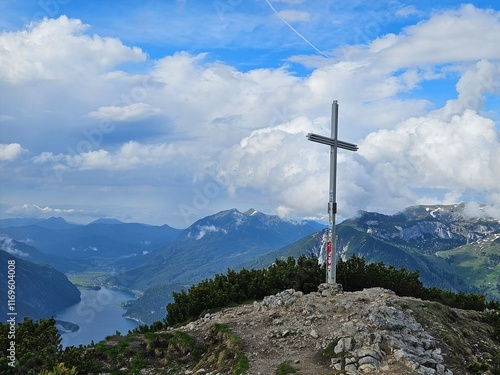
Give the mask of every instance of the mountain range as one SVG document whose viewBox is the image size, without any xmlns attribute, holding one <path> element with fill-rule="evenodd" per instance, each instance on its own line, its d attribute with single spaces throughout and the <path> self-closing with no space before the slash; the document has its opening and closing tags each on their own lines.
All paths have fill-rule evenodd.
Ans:
<svg viewBox="0 0 500 375">
<path fill-rule="evenodd" d="M 173 241 L 181 231 L 167 225 L 157 226 L 135 223 L 123 223 L 114 219 L 99 219 L 87 225 L 70 224 L 61 218 L 50 218 L 45 220 L 33 219 L 6 219 L 0 220 L 0 239 L 12 243 L 11 250 L 20 251 L 26 259 L 51 265 L 67 273 L 114 267 L 119 262 L 132 264 L 137 264 L 137 257 L 143 257 Z M 43 253 L 43 259 L 40 259 L 40 253 Z"/>
<path fill-rule="evenodd" d="M 345 260 L 354 254 L 365 257 L 368 262 L 382 262 L 397 268 L 404 267 L 409 270 L 418 270 L 425 285 L 451 290 L 483 293 L 489 298 L 500 299 L 500 220 L 484 214 L 472 216 L 468 213 L 466 203 L 451 205 L 413 206 L 393 215 L 386 215 L 370 212 L 360 212 L 359 216 L 345 221 L 337 226 L 337 255 Z M 266 266 L 275 259 L 304 254 L 313 254 L 324 260 L 326 231 L 321 231 L 306 237 L 293 244 L 286 246 L 243 265 L 248 268 Z"/>
<path fill-rule="evenodd" d="M 289 244 L 317 231 L 317 223 L 284 220 L 274 215 L 267 215 L 252 209 L 242 213 L 236 209 L 231 209 L 200 219 L 186 229 L 170 244 L 155 252 L 154 256 L 136 268 L 128 270 L 111 278 L 110 282 L 121 287 L 143 291 L 154 285 L 171 284 L 187 287 L 217 273 L 224 272 L 256 257 Z"/>
<path fill-rule="evenodd" d="M 216 273 L 225 271 L 266 252 L 283 246 L 325 227 L 313 221 L 297 222 L 283 220 L 277 217 L 250 210 L 243 213 L 234 208 L 199 220 L 184 231 L 166 226 L 154 226 L 136 223 L 123 223 L 115 219 L 99 219 L 87 225 L 68 223 L 63 218 L 35 219 L 0 219 L 0 249 L 27 261 L 52 266 L 69 275 L 98 272 L 111 276 L 107 284 L 140 292 L 152 287 L 150 294 L 157 295 L 160 289 L 163 295 L 171 296 L 173 290 L 179 290 Z M 160 301 L 160 310 L 165 308 L 164 298 L 154 299 L 156 304 Z M 139 310 L 144 312 L 145 303 Z"/>
<path fill-rule="evenodd" d="M 231 269 L 268 267 L 277 258 L 313 254 L 323 261 L 326 248 L 326 226 L 315 222 L 286 220 L 251 209 L 244 212 L 231 209 L 202 218 L 183 230 L 166 226 L 153 226 L 135 223 L 123 223 L 114 219 L 100 219 L 87 225 L 71 224 L 60 218 L 41 219 L 0 219 L 0 248 L 18 257 L 35 263 L 48 264 L 67 274 L 98 270 L 108 275 L 106 284 L 138 292 L 142 297 L 130 304 L 128 314 L 149 324 L 165 316 L 165 304 L 171 300 L 172 292 L 188 287 L 200 281 Z M 488 206 L 481 206 L 471 215 L 468 204 L 451 205 L 413 206 L 393 215 L 364 212 L 337 225 L 337 253 L 339 258 L 347 259 L 354 254 L 365 257 L 368 262 L 382 262 L 397 268 L 404 267 L 409 270 L 418 270 L 425 285 L 456 291 L 481 292 L 491 299 L 500 299 L 500 221 L 488 215 Z"/>
<path fill-rule="evenodd" d="M 393 215 L 386 215 L 370 212 L 360 212 L 358 216 L 337 225 L 337 253 L 339 258 L 346 259 L 354 254 L 365 257 L 368 262 L 381 262 L 399 268 L 404 267 L 408 270 L 418 270 L 422 281 L 428 287 L 435 287 L 455 291 L 483 293 L 490 299 L 500 299 L 500 221 L 480 211 L 475 215 L 470 215 L 466 204 L 453 205 L 413 206 Z M 129 314 L 148 323 L 165 315 L 164 305 L 171 300 L 171 291 L 189 287 L 192 283 L 217 273 L 224 273 L 228 267 L 236 270 L 267 267 L 278 258 L 297 257 L 302 254 L 317 256 L 320 261 L 324 261 L 326 246 L 326 229 L 299 236 L 296 241 L 270 251 L 263 251 L 261 255 L 254 251 L 246 258 L 241 255 L 245 246 L 250 246 L 245 236 L 241 235 L 235 240 L 238 234 L 235 230 L 239 215 L 232 211 L 225 211 L 201 220 L 184 231 L 174 243 L 157 253 L 153 267 L 147 263 L 122 275 L 129 283 L 117 284 L 140 289 L 152 285 L 156 287 L 146 290 L 143 296 L 131 304 Z M 250 225 L 247 229 L 249 241 L 257 241 L 261 235 Z M 199 230 L 205 226 L 214 226 L 206 239 Z M 192 262 L 186 259 L 191 255 L 195 258 Z M 141 311 L 143 305 L 147 313 Z"/>
</svg>

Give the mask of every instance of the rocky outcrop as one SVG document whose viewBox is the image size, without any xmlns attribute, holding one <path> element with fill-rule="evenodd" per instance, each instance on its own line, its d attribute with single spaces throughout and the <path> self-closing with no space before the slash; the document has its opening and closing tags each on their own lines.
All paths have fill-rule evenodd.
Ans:
<svg viewBox="0 0 500 375">
<path fill-rule="evenodd" d="M 416 321 L 410 310 L 404 311 L 393 306 L 389 300 L 396 295 L 392 291 L 375 288 L 356 293 L 340 294 L 338 286 L 332 288 L 323 283 L 319 292 L 304 296 L 299 292 L 288 290 L 277 295 L 268 297 L 254 307 L 260 310 L 273 310 L 290 307 L 301 308 L 304 303 L 301 314 L 304 320 L 296 320 L 293 326 L 284 331 L 301 333 L 305 342 L 311 338 L 315 340 L 315 349 L 331 359 L 330 368 L 350 374 L 385 371 L 390 371 L 392 367 L 400 368 L 405 365 L 409 370 L 420 374 L 454 374 L 443 363 L 442 350 L 436 346 L 435 339 L 424 330 L 421 324 Z M 322 301 L 327 298 L 328 302 Z"/>
<path fill-rule="evenodd" d="M 474 354 L 461 354 L 452 346 L 452 342 L 474 346 L 470 331 L 467 335 L 460 333 L 460 319 L 469 319 L 467 313 L 453 312 L 455 323 L 458 327 L 454 333 L 458 339 L 449 341 L 438 334 L 448 327 L 445 322 L 438 322 L 442 327 L 438 329 L 422 324 L 433 320 L 422 319 L 424 310 L 437 317 L 422 300 L 398 297 L 390 290 L 378 288 L 367 289 L 357 292 L 342 292 L 341 287 L 322 284 L 317 292 L 306 295 L 292 290 L 287 290 L 250 305 L 241 306 L 206 315 L 202 319 L 179 328 L 196 337 L 203 337 L 208 327 L 216 323 L 225 323 L 242 340 L 250 365 L 249 374 L 273 374 L 284 361 L 301 374 L 359 374 L 370 373 L 393 374 L 422 374 L 455 375 L 468 373 L 467 367 L 480 359 L 487 364 L 500 349 L 499 345 L 478 332 L 477 340 L 484 340 L 484 349 L 475 359 Z M 475 331 L 474 324 L 483 324 L 479 321 L 463 323 Z"/>
</svg>

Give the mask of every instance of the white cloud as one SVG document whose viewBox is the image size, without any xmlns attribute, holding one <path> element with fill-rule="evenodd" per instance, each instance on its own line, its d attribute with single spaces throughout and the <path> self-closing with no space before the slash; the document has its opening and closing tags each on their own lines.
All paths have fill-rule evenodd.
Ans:
<svg viewBox="0 0 500 375">
<path fill-rule="evenodd" d="M 484 104 L 499 93 L 500 25 L 498 12 L 483 10 L 467 5 L 456 9 L 436 12 L 430 18 L 394 34 L 380 35 L 363 45 L 345 46 L 333 51 L 334 58 L 296 57 L 291 61 L 307 61 L 316 67 L 310 75 L 296 77 L 287 68 L 250 70 L 215 61 L 219 54 L 178 52 L 140 65 L 141 74 L 113 71 L 119 63 L 143 61 L 147 56 L 139 49 L 125 46 L 120 40 L 87 35 L 88 28 L 79 21 L 65 18 L 43 21 L 24 31 L 1 34 L 0 42 L 10 47 L 1 51 L 0 73 L 9 89 L 9 123 L 20 124 L 19 139 L 34 154 L 32 170 L 25 173 L 56 193 L 58 188 L 45 184 L 53 169 L 70 172 L 61 184 L 69 190 L 85 194 L 92 189 L 113 191 L 107 171 L 113 171 L 113 181 L 128 187 L 140 183 L 162 191 L 162 200 L 172 189 L 183 190 L 189 204 L 193 199 L 193 187 L 209 174 L 219 177 L 230 194 L 228 199 L 222 191 L 216 196 L 222 208 L 258 201 L 261 211 L 275 210 L 282 215 L 317 216 L 325 211 L 328 186 L 328 147 L 307 142 L 305 133 L 330 134 L 330 101 L 338 98 L 340 105 L 340 139 L 360 144 L 360 151 L 355 154 L 344 151 L 339 152 L 339 208 L 344 218 L 361 208 L 371 210 L 398 210 L 408 204 L 458 200 L 469 190 L 500 201 L 495 182 L 499 176 L 498 126 L 489 117 Z M 425 86 L 433 83 L 456 84 L 457 96 L 443 105 L 433 101 L 433 95 Z M 110 132 L 102 132 L 88 148 L 78 147 L 90 130 L 107 120 L 124 122 Z M 19 157 L 19 146 L 11 146 L 3 158 Z M 42 78 L 51 82 L 37 82 L 36 91 L 21 83 Z M 225 19 L 233 23 L 233 16 L 244 17 L 236 7 Z M 412 7 L 401 10 L 400 17 L 417 11 Z M 305 19 L 305 13 L 290 13 L 289 22 L 294 17 Z M 179 203 L 177 196 L 172 195 L 173 211 Z M 312 22 L 316 22 L 317 13 L 311 12 L 307 10 Z M 280 1 L 295 6 L 303 1 Z M 206 214 L 213 213 L 214 206 L 208 206 Z M 30 102 L 29 115 L 23 104 Z"/>
<path fill-rule="evenodd" d="M 184 147 L 167 143 L 145 144 L 130 141 L 114 151 L 103 149 L 72 155 L 42 153 L 34 159 L 38 162 L 48 162 L 59 167 L 80 170 L 124 170 L 147 166 L 167 166 L 169 160 L 185 160 L 187 168 L 182 171 L 195 176 L 211 171 L 226 181 L 226 186 L 233 199 L 241 192 L 251 189 L 263 192 L 281 215 L 319 215 L 324 209 L 328 178 L 328 149 L 308 143 L 305 138 L 307 132 L 329 133 L 329 99 L 340 93 L 341 113 L 341 138 L 354 143 L 368 131 L 384 128 L 371 134 L 362 142 L 359 156 L 339 154 L 339 198 L 344 202 L 342 215 L 352 215 L 361 207 L 398 209 L 419 199 L 414 190 L 425 187 L 455 191 L 458 184 L 464 189 L 475 189 L 492 193 L 497 158 L 494 123 L 467 108 L 469 94 L 480 95 L 495 90 L 498 71 L 494 63 L 484 60 L 467 69 L 457 86 L 460 96 L 441 110 L 426 114 L 427 100 L 400 100 L 397 95 L 413 90 L 423 78 L 431 79 L 424 70 L 409 70 L 395 74 L 385 69 L 374 69 L 373 64 L 363 59 L 335 63 L 316 70 L 308 78 L 298 79 L 284 70 L 261 69 L 244 73 L 221 63 L 205 63 L 206 56 L 180 53 L 160 59 L 152 72 L 153 80 L 161 85 L 148 95 L 148 109 L 160 108 L 171 117 L 173 126 L 187 138 Z M 477 158 L 466 157 L 460 151 L 462 137 L 466 147 L 482 147 L 483 151 Z M 461 162 L 478 172 L 472 176 L 460 168 Z M 475 180 L 482 172 L 490 176 L 482 179 L 482 187 Z M 454 139 L 454 149 L 448 150 L 449 139 Z M 479 109 L 483 101 L 476 101 L 473 110 Z M 382 51 L 387 47 L 380 45 L 373 50 Z M 472 122 L 478 125 L 470 128 L 466 125 Z M 431 195 L 427 199 L 439 199 Z M 489 166 L 483 164 L 487 159 Z"/>
<path fill-rule="evenodd" d="M 12 143 L 10 144 L 0 144 L 0 161 L 10 161 L 14 160 L 20 156 L 23 152 L 27 151 L 23 149 L 20 144 L 16 143 Z"/>
<path fill-rule="evenodd" d="M 480 218 L 490 217 L 495 218 L 500 218 L 500 205 L 485 205 L 479 204 L 475 202 L 467 202 L 464 209 L 464 213 L 469 216 L 475 218 L 479 217 Z"/>
<path fill-rule="evenodd" d="M 200 141 L 205 149 L 240 141 L 235 137 L 244 137 L 250 131 L 282 120 L 282 113 L 288 106 L 287 101 L 294 100 L 303 93 L 307 94 L 307 88 L 296 84 L 301 81 L 283 69 L 272 70 L 268 69 L 253 70 L 243 74 L 231 66 L 217 62 L 211 63 L 205 61 L 206 55 L 204 54 L 194 56 L 186 53 L 180 53 L 160 59 L 152 72 L 153 79 L 164 86 L 151 95 L 154 105 L 163 109 L 173 126 L 180 132 Z M 210 144 L 202 141 L 206 137 L 210 138 Z"/>
<path fill-rule="evenodd" d="M 457 99 L 447 101 L 445 107 L 435 112 L 435 116 L 441 116 L 448 119 L 455 115 L 463 113 L 464 110 L 471 109 L 478 111 L 482 109 L 485 99 L 486 94 L 500 93 L 500 64 L 485 60 L 481 60 L 474 66 L 469 68 L 463 73 L 456 86 L 458 94 Z"/>
<path fill-rule="evenodd" d="M 492 10 L 479 9 L 470 4 L 466 4 L 456 9 L 446 10 L 432 14 L 430 18 L 405 28 L 398 34 L 390 33 L 378 36 L 368 41 L 367 44 L 345 45 L 335 50 L 331 54 L 336 62 L 340 61 L 350 67 L 361 67 L 365 70 L 369 69 L 378 74 L 385 74 L 399 70 L 417 67 L 422 70 L 422 74 L 436 73 L 435 69 L 443 64 L 470 62 L 475 62 L 482 59 L 500 59 L 500 51 L 497 47 L 500 43 L 500 13 Z M 316 56 L 295 56 L 289 60 L 303 63 L 308 66 L 321 67 L 332 63 L 327 59 L 320 59 Z"/>
<path fill-rule="evenodd" d="M 366 160 L 367 165 L 371 170 L 369 174 L 374 178 L 387 182 L 394 195 L 409 189 L 436 189 L 454 193 L 454 200 L 458 199 L 467 189 L 487 194 L 497 191 L 500 178 L 500 145 L 495 124 L 492 120 L 482 117 L 472 110 L 466 110 L 463 114 L 454 116 L 448 120 L 431 117 L 410 118 L 392 130 L 381 130 L 368 135 L 360 146 L 360 153 Z"/>
<path fill-rule="evenodd" d="M 225 229 L 216 227 L 213 225 L 206 225 L 202 226 L 197 226 L 197 228 L 199 231 L 199 232 L 196 237 L 196 240 L 198 240 L 204 237 L 207 233 L 216 232 L 223 232 L 221 233 L 225 234 L 229 233 Z"/>
<path fill-rule="evenodd" d="M 406 28 L 398 37 L 391 34 L 381 38 L 386 42 L 385 48 L 375 50 L 379 61 L 390 67 L 415 66 L 426 64 L 439 64 L 462 61 L 475 61 L 481 59 L 500 59 L 500 53 L 500 31 L 499 12 L 475 8 L 472 4 L 461 6 L 458 10 L 449 10 L 433 15 L 429 20 Z M 375 41 L 380 44 L 380 39 Z"/>
<path fill-rule="evenodd" d="M 237 145 L 221 154 L 218 160 L 218 174 L 223 176 L 227 182 L 227 187 L 233 194 L 241 188 L 251 188 L 259 190 L 264 194 L 274 196 L 278 202 L 283 202 L 289 207 L 294 207 L 289 211 L 316 210 L 321 201 L 321 185 L 317 183 L 326 164 L 322 160 L 322 156 L 326 162 L 328 151 L 325 146 L 324 152 L 314 150 L 304 137 L 306 133 L 322 127 L 319 123 L 315 124 L 303 117 L 294 119 L 290 122 L 254 131 Z M 279 211 L 284 213 L 284 207 Z"/>
<path fill-rule="evenodd" d="M 114 153 L 101 149 L 94 151 L 84 152 L 76 155 L 64 154 L 55 155 L 49 152 L 43 153 L 33 158 L 34 163 L 48 163 L 52 165 L 56 168 L 84 170 L 92 170 L 96 169 L 111 170 L 122 170 L 133 169 L 142 166 L 156 166 L 168 163 L 180 148 L 171 144 L 141 144 L 135 141 L 131 141 L 124 144 Z"/>
<path fill-rule="evenodd" d="M 132 121 L 145 119 L 159 114 L 162 111 L 158 108 L 152 108 L 149 104 L 143 103 L 135 103 L 130 105 L 121 107 L 117 106 L 109 106 L 101 107 L 96 111 L 90 112 L 87 116 L 99 119 L 105 119 L 113 121 Z"/>
<path fill-rule="evenodd" d="M 49 215 L 72 214 L 78 211 L 74 209 L 68 209 L 54 208 L 47 206 L 42 206 L 35 204 L 24 204 L 20 206 L 14 206 L 8 209 L 7 212 L 12 215 L 23 217 L 36 217 L 34 218 L 49 216 Z"/>
<path fill-rule="evenodd" d="M 27 82 L 33 80 L 55 80 L 84 77 L 106 71 L 120 63 L 127 61 L 144 61 L 146 56 L 138 47 L 130 48 L 122 44 L 118 39 L 98 36 L 89 36 L 84 33 L 90 28 L 77 19 L 70 19 L 64 15 L 56 19 L 45 19 L 39 22 L 31 24 L 27 30 L 17 32 L 0 34 L 0 79 L 13 83 Z"/>
<path fill-rule="evenodd" d="M 27 244 L 27 245 L 34 246 L 35 244 L 34 240 L 33 240 L 29 238 L 24 238 L 26 239 L 21 239 L 17 240 L 17 241 Z"/>
<path fill-rule="evenodd" d="M 1 236 L 0 239 L 0 250 L 1 250 L 5 251 L 15 256 L 26 257 L 30 256 L 29 255 L 29 254 L 20 250 L 16 249 L 14 243 L 13 244 L 13 239 L 6 236 Z"/>
<path fill-rule="evenodd" d="M 412 78 L 392 77 L 388 80 L 361 65 L 349 68 L 340 64 L 317 70 L 304 82 L 311 88 L 307 105 L 297 99 L 308 117 L 296 117 L 292 120 L 268 127 L 257 129 L 219 157 L 219 172 L 228 182 L 228 189 L 233 195 L 247 188 L 254 189 L 278 202 L 276 210 L 281 215 L 311 214 L 317 216 L 327 196 L 328 170 L 327 150 L 318 145 L 306 145 L 305 134 L 309 132 L 329 134 L 328 118 L 313 118 L 312 103 L 320 103 L 319 96 L 332 97 L 327 93 L 332 89 L 345 95 L 348 113 L 358 108 L 358 113 L 341 124 L 366 122 L 375 128 L 386 128 L 371 133 L 361 143 L 358 155 L 341 152 L 339 156 L 339 177 L 338 194 L 344 216 L 354 215 L 356 210 L 362 207 L 381 211 L 396 210 L 422 199 L 423 203 L 463 199 L 466 191 L 480 192 L 493 199 L 500 177 L 500 146 L 495 122 L 477 113 L 482 107 L 484 93 L 495 92 L 500 74 L 495 63 L 483 60 L 465 72 L 457 84 L 458 98 L 447 102 L 445 107 L 427 114 L 423 110 L 425 102 L 420 103 L 421 116 L 408 116 L 416 108 L 410 109 L 411 104 L 394 99 L 399 92 L 405 92 L 412 84 L 405 83 Z M 418 196 L 418 189 L 434 190 L 425 199 Z M 367 100 L 366 109 L 355 104 L 356 100 Z M 362 84 L 371 81 L 370 89 L 362 89 Z M 342 134 L 349 133 L 349 129 L 341 128 Z M 397 117 L 409 119 L 400 122 Z"/>
</svg>

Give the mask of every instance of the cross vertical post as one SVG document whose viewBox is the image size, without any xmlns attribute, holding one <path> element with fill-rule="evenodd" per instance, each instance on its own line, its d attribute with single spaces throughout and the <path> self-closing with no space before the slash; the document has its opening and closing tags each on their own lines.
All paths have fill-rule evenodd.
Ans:
<svg viewBox="0 0 500 375">
<path fill-rule="evenodd" d="M 330 183 L 328 208 L 329 220 L 328 240 L 327 251 L 327 284 L 336 284 L 336 238 L 335 221 L 337 209 L 336 194 L 337 159 L 338 139 L 338 103 L 335 99 L 332 104 L 331 123 L 331 137 L 333 140 L 333 146 L 330 147 Z"/>
<path fill-rule="evenodd" d="M 331 125 L 331 136 L 330 138 L 312 133 L 307 134 L 307 139 L 314 142 L 325 144 L 330 146 L 330 182 L 328 207 L 329 223 L 327 244 L 326 265 L 326 280 L 327 284 L 336 284 L 336 236 L 335 219 L 337 211 L 336 192 L 337 158 L 337 152 L 338 148 L 354 151 L 358 151 L 358 146 L 350 143 L 338 140 L 338 103 L 335 99 L 332 104 Z"/>
</svg>

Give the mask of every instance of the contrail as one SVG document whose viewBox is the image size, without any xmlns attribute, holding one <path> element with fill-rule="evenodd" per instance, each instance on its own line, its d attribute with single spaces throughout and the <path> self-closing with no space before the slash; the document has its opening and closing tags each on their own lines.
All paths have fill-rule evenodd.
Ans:
<svg viewBox="0 0 500 375">
<path fill-rule="evenodd" d="M 282 17 L 281 17 L 277 11 L 270 2 L 271 1 L 267 0 L 266 1 L 269 6 L 278 17 L 296 34 L 309 45 L 320 54 L 328 58 L 330 58 L 331 57 L 319 49 L 305 37 L 299 32 L 290 24 Z"/>
</svg>

